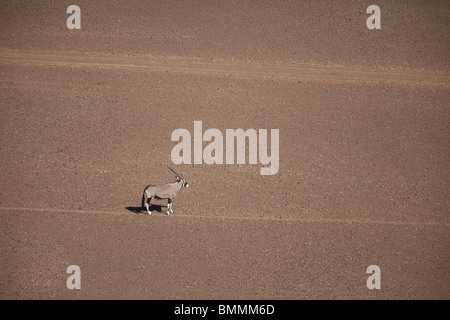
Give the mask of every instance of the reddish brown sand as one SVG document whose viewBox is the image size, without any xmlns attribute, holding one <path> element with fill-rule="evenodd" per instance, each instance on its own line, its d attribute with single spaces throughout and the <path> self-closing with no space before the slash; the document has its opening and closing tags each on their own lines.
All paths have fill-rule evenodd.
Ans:
<svg viewBox="0 0 450 320">
<path fill-rule="evenodd" d="M 450 298 L 450 243 L 449 186 L 450 126 L 449 27 L 450 1 L 380 1 L 382 30 L 367 30 L 367 1 L 270 1 L 104 1 L 75 1 L 81 9 L 81 30 L 67 30 L 67 1 L 9 1 L 0 3 L 0 218 L 1 232 L 0 299 L 446 299 Z M 274 176 L 260 176 L 261 165 L 173 165 L 171 133 L 179 127 L 193 132 L 193 121 L 203 121 L 203 129 L 280 129 L 280 170 Z M 173 203 L 174 216 L 165 216 L 165 201 L 155 202 L 152 217 L 139 210 L 144 186 L 174 181 L 167 165 L 174 167 L 191 185 L 181 191 Z M 69 290 L 66 285 L 68 265 L 78 265 L 81 270 L 81 290 Z M 381 290 L 368 290 L 366 268 L 377 264 L 381 270 Z"/>
</svg>

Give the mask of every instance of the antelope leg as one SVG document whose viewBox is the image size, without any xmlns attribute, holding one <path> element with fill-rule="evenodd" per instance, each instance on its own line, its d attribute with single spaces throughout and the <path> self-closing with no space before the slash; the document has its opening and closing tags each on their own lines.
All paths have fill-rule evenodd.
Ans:
<svg viewBox="0 0 450 320">
<path fill-rule="evenodd" d="M 169 216 L 172 212 L 173 215 L 172 204 L 172 199 L 168 199 L 167 213 Z"/>
<path fill-rule="evenodd" d="M 150 207 L 150 203 L 151 199 L 150 197 L 145 204 L 145 205 L 148 215 L 151 215 L 152 214 L 149 208 Z"/>
</svg>

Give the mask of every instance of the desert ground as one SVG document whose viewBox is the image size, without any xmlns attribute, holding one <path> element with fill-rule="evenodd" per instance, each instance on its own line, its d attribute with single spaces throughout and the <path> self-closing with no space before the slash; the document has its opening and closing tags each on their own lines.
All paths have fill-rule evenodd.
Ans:
<svg viewBox="0 0 450 320">
<path fill-rule="evenodd" d="M 368 1 L 84 1 L 10 1 L 0 1 L 0 251 L 0 299 L 450 299 L 450 170 L 450 55 L 450 1 L 376 1 L 381 10 L 381 30 L 370 30 L 366 27 Z M 273 175 L 260 175 L 261 163 L 227 164 L 174 164 L 170 155 L 177 142 L 171 141 L 171 133 L 180 127 L 194 133 L 194 121 L 202 121 L 204 131 L 212 127 L 225 133 L 227 129 L 279 129 L 279 171 Z M 166 215 L 166 201 L 154 201 L 151 217 L 140 209 L 144 186 L 175 181 L 167 166 L 174 168 L 191 186 L 179 192 L 173 203 L 174 215 Z M 74 3 L 81 9 L 81 29 L 68 29 L 66 8 Z M 80 266 L 81 289 L 67 289 L 69 265 Z M 373 264 L 380 268 L 381 289 L 369 289 L 367 268 Z"/>
</svg>

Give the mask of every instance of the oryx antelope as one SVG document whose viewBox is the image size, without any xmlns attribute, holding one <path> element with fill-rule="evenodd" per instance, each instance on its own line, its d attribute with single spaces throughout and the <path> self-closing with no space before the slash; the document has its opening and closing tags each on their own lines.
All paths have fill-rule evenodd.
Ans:
<svg viewBox="0 0 450 320">
<path fill-rule="evenodd" d="M 172 206 L 172 202 L 182 187 L 188 188 L 189 184 L 179 175 L 172 169 L 168 167 L 177 177 L 176 181 L 172 183 L 168 183 L 160 186 L 150 185 L 146 186 L 143 192 L 141 208 L 146 208 L 148 215 L 151 215 L 151 212 L 149 208 L 152 198 L 161 199 L 168 199 L 167 211 L 167 215 L 173 214 Z"/>
</svg>

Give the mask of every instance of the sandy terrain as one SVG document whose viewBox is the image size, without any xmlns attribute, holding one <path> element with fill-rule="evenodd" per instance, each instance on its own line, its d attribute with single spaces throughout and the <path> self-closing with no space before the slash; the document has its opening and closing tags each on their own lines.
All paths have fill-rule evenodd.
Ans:
<svg viewBox="0 0 450 320">
<path fill-rule="evenodd" d="M 67 1 L 8 1 L 0 3 L 0 212 L 1 236 L 0 299 L 450 299 L 449 128 L 449 3 L 440 1 L 380 1 L 382 30 L 367 30 L 366 1 L 270 1 L 110 1 L 106 4 L 77 1 L 81 9 L 81 30 L 67 30 Z M 205 129 L 280 129 L 280 166 L 277 175 L 260 176 L 261 164 L 223 165 L 191 164 L 173 165 L 171 133 L 181 127 L 193 133 L 195 121 L 201 121 Z M 166 166 L 172 166 L 191 184 L 174 199 L 173 216 L 165 216 L 165 202 L 154 202 L 152 217 L 139 210 L 142 191 L 147 184 L 165 183 L 175 179 Z M 81 290 L 69 290 L 66 285 L 68 265 L 78 265 L 81 270 Z M 377 264 L 381 270 L 381 290 L 368 290 L 366 268 Z"/>
</svg>

